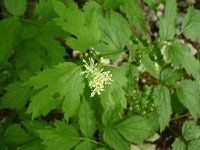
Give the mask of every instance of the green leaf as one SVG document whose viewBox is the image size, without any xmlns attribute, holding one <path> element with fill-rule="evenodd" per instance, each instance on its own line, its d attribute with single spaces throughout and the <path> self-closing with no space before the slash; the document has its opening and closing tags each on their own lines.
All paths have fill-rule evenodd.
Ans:
<svg viewBox="0 0 200 150">
<path fill-rule="evenodd" d="M 188 74 L 193 76 L 196 80 L 200 80 L 200 62 L 197 60 L 195 58 L 189 51 L 188 46 L 184 44 L 179 42 L 175 42 L 170 45 L 171 46 L 166 47 L 166 52 L 165 50 L 166 55 L 166 59 L 171 62 L 174 66 L 179 67 L 184 67 Z"/>
<path fill-rule="evenodd" d="M 113 123 L 120 120 L 122 117 L 123 110 L 121 106 L 119 105 L 111 107 L 110 107 L 104 110 L 103 114 L 102 115 L 102 121 L 104 125 L 110 127 L 108 126 L 112 126 Z"/>
<path fill-rule="evenodd" d="M 127 79 L 124 74 L 125 74 L 120 68 L 114 67 L 109 67 L 107 68 L 112 74 L 112 80 L 113 80 L 111 84 L 105 86 L 105 90 L 101 93 L 100 99 L 104 109 L 111 108 L 109 107 L 115 106 L 119 104 L 125 109 L 127 101 L 126 103 L 125 91 L 123 89 L 127 84 Z"/>
<path fill-rule="evenodd" d="M 25 13 L 27 4 L 27 1 L 25 0 L 13 0 L 15 1 L 11 0 L 4 0 L 4 2 L 5 6 L 10 13 L 17 17 L 21 16 Z"/>
<path fill-rule="evenodd" d="M 45 148 L 44 144 L 43 146 L 42 144 L 42 140 L 38 139 L 33 139 L 35 140 L 32 140 L 22 145 L 17 149 L 22 150 L 44 150 Z"/>
<path fill-rule="evenodd" d="M 124 48 L 131 34 L 128 23 L 127 22 L 120 14 L 115 12 L 111 10 L 111 11 L 106 12 L 105 17 L 105 18 L 102 17 L 100 21 L 101 25 L 101 38 L 100 42 L 94 47 L 100 52 L 101 55 L 108 55 L 113 57 L 111 58 L 115 58 L 118 57 L 120 53 Z M 111 55 L 112 54 L 114 55 Z"/>
<path fill-rule="evenodd" d="M 159 34 L 161 39 L 164 40 L 168 40 L 173 39 L 174 36 L 176 31 L 175 25 L 176 21 L 176 10 L 177 4 L 176 0 L 167 0 L 165 6 L 165 13 L 163 17 L 161 19 L 160 17 L 159 24 Z"/>
<path fill-rule="evenodd" d="M 86 138 L 91 138 L 93 135 L 96 129 L 96 123 L 94 115 L 94 111 L 93 110 L 91 107 L 90 103 L 89 103 L 84 100 L 83 99 L 81 106 L 80 105 L 79 116 L 79 121 L 80 129 L 83 134 Z"/>
<path fill-rule="evenodd" d="M 27 131 L 36 137 L 39 137 L 39 135 L 37 131 L 40 130 L 44 129 L 45 128 L 50 126 L 51 125 L 47 122 L 40 120 L 26 120 L 21 122 L 26 130 Z"/>
<path fill-rule="evenodd" d="M 64 122 L 58 121 L 54 122 L 55 128 L 50 128 L 38 131 L 38 132 L 40 136 L 43 140 L 43 144 L 47 146 L 47 150 L 67 150 L 71 149 L 76 146 L 79 142 L 80 141 L 78 133 L 73 127 L 69 125 Z"/>
<path fill-rule="evenodd" d="M 163 84 L 167 86 L 173 85 L 178 80 L 182 77 L 183 73 L 182 72 L 171 69 L 171 67 L 169 67 L 165 68 L 161 73 L 161 75 L 160 79 L 162 83 Z"/>
<path fill-rule="evenodd" d="M 13 124 L 9 126 L 5 131 L 4 135 L 5 143 L 8 145 L 17 145 L 22 144 L 30 140 L 31 140 L 31 136 L 19 125 L 21 124 Z"/>
<path fill-rule="evenodd" d="M 50 58 L 53 65 L 55 65 L 61 62 L 64 62 L 65 50 L 66 49 L 62 46 L 61 46 L 59 42 L 48 36 L 43 35 L 45 36 L 40 36 L 39 39 L 39 44 L 41 44 L 41 46 L 45 49 L 46 49 L 48 57 Z"/>
<path fill-rule="evenodd" d="M 95 144 L 89 141 L 84 141 L 80 143 L 80 144 L 76 146 L 75 150 L 94 150 L 94 146 Z"/>
<path fill-rule="evenodd" d="M 137 144 L 140 143 L 142 143 L 144 139 L 148 137 L 150 133 L 151 127 L 148 122 L 146 118 L 139 116 L 132 116 L 118 124 L 116 127 L 117 131 L 127 140 L 131 142 L 133 142 Z"/>
<path fill-rule="evenodd" d="M 103 7 L 108 8 L 116 8 L 125 3 L 127 1 L 121 0 L 103 0 L 103 5 L 102 3 Z"/>
<path fill-rule="evenodd" d="M 199 20 L 200 16 L 200 12 L 199 10 L 195 10 L 193 7 L 189 7 L 186 15 L 184 16 L 182 24 L 182 31 L 185 37 L 186 37 L 194 41 L 200 41 L 200 37 L 199 33 L 200 27 L 200 22 Z"/>
<path fill-rule="evenodd" d="M 77 109 L 78 109 L 80 102 L 80 96 L 83 92 L 84 85 L 83 80 L 83 79 L 80 75 L 80 71 L 81 71 L 80 67 L 72 63 L 67 62 L 58 65 L 54 68 L 52 69 L 48 69 L 39 73 L 37 76 L 32 77 L 28 83 L 29 85 L 34 87 L 35 90 L 40 90 L 36 95 L 31 98 L 31 102 L 29 106 L 27 111 L 30 113 L 33 112 L 32 116 L 33 118 L 37 117 L 42 114 L 47 114 L 50 110 L 55 108 L 60 102 L 59 99 L 63 99 L 62 108 L 64 112 L 65 119 L 68 121 L 69 117 L 73 116 Z M 57 93 L 58 97 L 58 99 L 54 98 L 54 97 Z"/>
<path fill-rule="evenodd" d="M 196 123 L 195 121 L 188 121 L 184 122 L 182 129 L 182 134 L 185 139 L 189 141 L 189 140 L 196 139 L 200 137 L 200 128 Z"/>
<path fill-rule="evenodd" d="M 194 119 L 197 119 L 200 115 L 200 110 L 199 112 L 200 104 L 200 97 L 199 92 L 198 90 L 199 86 L 195 81 L 187 80 L 183 80 L 185 81 L 181 81 L 177 86 L 176 90 L 178 97 L 180 101 L 189 111 Z"/>
<path fill-rule="evenodd" d="M 8 19 L 1 20 L 0 23 L 0 42 L 1 40 L 0 49 L 0 65 L 7 59 L 12 49 L 12 44 L 14 43 L 14 39 L 15 35 L 20 28 L 21 26 L 20 22 L 16 19 L 12 18 L 8 18 Z"/>
<path fill-rule="evenodd" d="M 154 0 L 144 0 L 145 3 L 150 6 L 152 10 L 156 12 L 156 9 L 158 1 Z"/>
<path fill-rule="evenodd" d="M 159 64 L 151 60 L 147 54 L 144 54 L 142 57 L 142 63 L 147 71 L 153 76 L 158 79 L 159 77 L 160 71 L 161 69 L 159 65 L 157 65 Z"/>
<path fill-rule="evenodd" d="M 139 74 L 139 72 L 136 66 L 130 63 L 123 63 L 121 67 L 122 67 L 122 70 L 123 68 L 125 72 L 129 82 L 130 87 L 131 85 L 132 87 L 134 83 L 135 85 L 135 79 L 138 78 Z"/>
<path fill-rule="evenodd" d="M 126 16 L 130 24 L 137 28 L 139 31 L 145 33 L 147 31 L 146 26 L 145 17 L 143 11 L 140 7 L 137 0 L 127 0 L 124 5 L 121 6 L 120 9 L 123 13 L 125 13 Z"/>
<path fill-rule="evenodd" d="M 18 110 L 23 108 L 25 105 L 27 103 L 30 92 L 30 88 L 25 86 L 22 86 L 20 82 L 15 82 L 10 84 L 9 84 L 7 88 L 6 87 L 7 92 L 6 93 L 2 98 L 2 100 L 0 106 L 2 108 L 7 108 L 14 109 Z"/>
<path fill-rule="evenodd" d="M 173 144 L 172 145 L 172 150 L 186 150 L 187 148 L 186 144 L 179 138 L 176 138 Z"/>
<path fill-rule="evenodd" d="M 197 139 L 190 141 L 188 145 L 188 149 L 186 150 L 199 150 L 200 144 L 200 139 Z"/>
<path fill-rule="evenodd" d="M 53 11 L 53 4 L 52 0 L 39 0 L 39 1 L 37 4 L 36 2 L 35 13 L 41 17 L 41 18 L 48 17 L 46 18 L 50 17 L 55 16 L 54 12 Z"/>
<path fill-rule="evenodd" d="M 110 147 L 115 149 L 116 150 L 128 150 L 130 149 L 129 144 L 115 129 L 109 128 L 105 128 L 103 134 L 103 138 L 104 140 Z"/>
<path fill-rule="evenodd" d="M 169 90 L 164 86 L 159 86 L 155 88 L 155 93 L 153 93 L 157 96 L 156 97 L 154 101 L 155 105 L 155 109 L 157 113 L 158 117 L 159 127 L 160 125 L 160 131 L 163 131 L 168 124 L 170 120 L 172 112 L 171 103 L 171 99 Z"/>
<path fill-rule="evenodd" d="M 80 51 L 84 51 L 92 47 L 98 42 L 100 38 L 99 21 L 97 14 L 96 14 L 93 9 L 90 13 L 85 13 L 85 14 L 79 9 L 76 3 L 73 0 L 67 1 L 67 7 L 61 2 L 57 1 L 53 2 L 54 8 L 54 9 L 59 16 L 60 17 L 55 19 L 55 20 L 58 25 L 62 27 L 65 31 L 70 33 L 71 34 L 76 37 L 77 38 L 75 38 L 71 36 L 67 38 L 67 44 L 75 50 Z"/>
</svg>

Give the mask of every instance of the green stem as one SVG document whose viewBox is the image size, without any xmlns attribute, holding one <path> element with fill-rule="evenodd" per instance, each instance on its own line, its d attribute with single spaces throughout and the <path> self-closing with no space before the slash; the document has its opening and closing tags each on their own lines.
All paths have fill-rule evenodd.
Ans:
<svg viewBox="0 0 200 150">
<path fill-rule="evenodd" d="M 185 113 L 187 114 L 180 115 L 175 117 L 170 120 L 170 122 L 176 120 L 186 117 L 187 117 L 191 114 L 189 113 Z"/>
<path fill-rule="evenodd" d="M 105 145 L 101 143 L 91 139 L 81 137 L 80 140 L 83 140 L 92 142 L 99 145 Z"/>
</svg>

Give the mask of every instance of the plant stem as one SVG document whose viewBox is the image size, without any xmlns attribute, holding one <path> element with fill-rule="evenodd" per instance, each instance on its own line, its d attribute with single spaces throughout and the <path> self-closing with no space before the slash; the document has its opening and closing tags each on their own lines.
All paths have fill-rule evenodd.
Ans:
<svg viewBox="0 0 200 150">
<path fill-rule="evenodd" d="M 91 139 L 81 137 L 80 139 L 83 140 L 92 142 L 96 144 L 103 145 L 105 145 L 101 143 Z"/>
<path fill-rule="evenodd" d="M 181 118 L 187 117 L 191 114 L 189 113 L 185 113 L 187 114 L 180 115 L 175 117 L 170 120 L 170 123 L 172 121 L 177 120 Z"/>
</svg>

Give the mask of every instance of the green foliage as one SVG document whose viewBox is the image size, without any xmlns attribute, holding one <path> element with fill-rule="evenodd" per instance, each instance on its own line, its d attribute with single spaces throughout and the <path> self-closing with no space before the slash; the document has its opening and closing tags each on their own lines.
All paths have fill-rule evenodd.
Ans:
<svg viewBox="0 0 200 150">
<path fill-rule="evenodd" d="M 100 37 L 99 24 L 99 20 L 97 15 L 92 11 L 89 13 L 86 12 L 85 14 L 79 9 L 78 8 L 77 4 L 76 4 L 71 0 L 67 3 L 67 7 L 62 3 L 58 1 L 53 2 L 54 9 L 59 16 L 59 18 L 55 18 L 56 23 L 60 26 L 67 32 L 68 32 L 77 38 L 71 37 L 67 37 L 67 42 L 69 46 L 78 51 L 84 51 L 92 47 L 98 42 Z"/>
<path fill-rule="evenodd" d="M 164 86 L 158 86 L 160 87 L 156 87 L 155 92 L 156 97 L 155 100 L 155 107 L 158 118 L 157 118 L 159 123 L 160 129 L 161 131 L 165 129 L 165 128 L 168 124 L 170 120 L 172 112 L 171 103 L 171 99 L 169 89 Z"/>
<path fill-rule="evenodd" d="M 71 149 L 80 150 L 107 150 L 111 149 L 122 150 L 129 150 L 132 144 L 141 144 L 157 132 L 161 133 L 175 120 L 187 115 L 182 127 L 182 134 L 176 138 L 171 147 L 175 150 L 198 150 L 200 146 L 200 127 L 191 119 L 198 120 L 200 116 L 200 62 L 197 55 L 191 53 L 191 49 L 188 45 L 188 39 L 197 43 L 200 39 L 198 32 L 199 26 L 199 12 L 191 4 L 182 20 L 182 24 L 176 29 L 176 14 L 179 14 L 179 1 L 173 0 L 162 1 L 146 0 L 142 1 L 134 0 L 89 0 L 76 2 L 72 0 L 65 1 L 59 0 L 40 0 L 31 2 L 27 0 L 3 0 L 0 6 L 0 43 L 0 145 L 0 149 L 39 150 L 67 150 Z M 152 20 L 151 12 L 157 14 L 157 6 L 161 3 L 165 4 L 164 15 L 158 18 L 159 22 Z M 156 25 L 159 29 L 159 36 L 153 33 Z M 182 36 L 176 34 L 180 27 Z"/>
<path fill-rule="evenodd" d="M 200 37 L 198 33 L 198 32 L 200 28 L 200 24 L 199 19 L 200 15 L 200 11 L 196 10 L 192 7 L 189 7 L 188 10 L 187 14 L 184 16 L 182 26 L 182 31 L 185 36 L 190 39 L 196 41 L 200 41 Z"/>
<path fill-rule="evenodd" d="M 143 12 L 140 7 L 138 3 L 137 4 L 137 0 L 127 0 L 127 2 L 119 8 L 123 11 L 121 12 L 124 12 L 125 13 L 127 18 L 131 25 L 135 26 L 136 28 L 140 30 L 140 31 L 145 33 L 147 31 L 145 22 L 145 18 Z"/>
<path fill-rule="evenodd" d="M 12 124 L 14 125 L 10 125 L 5 131 L 4 136 L 5 140 L 5 144 L 13 146 L 13 145 L 17 145 L 22 144 L 30 140 L 31 138 L 31 136 L 19 125 L 21 124 Z"/>
<path fill-rule="evenodd" d="M 176 10 L 177 4 L 176 0 L 167 0 L 166 2 L 165 9 L 165 13 L 163 17 L 161 19 L 160 17 L 159 25 L 159 29 L 160 27 L 159 32 L 160 38 L 163 40 L 168 40 L 173 39 L 174 36 L 176 31 L 175 25 L 176 21 Z"/>
<path fill-rule="evenodd" d="M 54 123 L 55 127 L 56 128 L 50 128 L 38 131 L 41 138 L 44 139 L 43 144 L 47 145 L 47 149 L 50 150 L 56 149 L 61 150 L 70 149 L 74 147 L 78 144 L 80 139 L 79 138 L 78 132 L 71 126 L 66 124 L 67 123 L 57 121 L 57 122 Z"/>
<path fill-rule="evenodd" d="M 173 150 L 187 150 L 185 149 L 192 150 L 197 150 L 199 148 L 200 144 L 199 137 L 200 139 L 200 126 L 196 125 L 195 121 L 187 121 L 183 124 L 182 129 L 182 135 L 179 137 L 175 139 L 175 141 L 172 145 Z"/>
<path fill-rule="evenodd" d="M 197 119 L 198 118 L 200 114 L 199 115 L 200 100 L 199 89 L 199 85 L 194 81 L 188 80 L 184 80 L 186 81 L 181 81 L 177 86 L 176 93 L 177 91 L 177 96 L 178 96 L 180 101 L 190 112 L 194 119 Z"/>
<path fill-rule="evenodd" d="M 25 13 L 27 4 L 27 1 L 25 0 L 14 0 L 16 1 L 8 0 L 4 0 L 5 7 L 6 7 L 9 12 L 13 15 L 17 17 L 21 16 Z"/>
<path fill-rule="evenodd" d="M 27 112 L 32 113 L 32 117 L 35 118 L 42 114 L 44 115 L 46 114 L 56 107 L 58 104 L 62 102 L 62 110 L 64 111 L 65 115 L 65 119 L 69 120 L 69 117 L 73 116 L 77 109 L 78 109 L 80 102 L 80 96 L 83 92 L 84 85 L 83 80 L 80 76 L 80 67 L 72 63 L 63 63 L 58 65 L 53 69 L 49 69 L 42 72 L 36 76 L 31 78 L 28 84 L 31 86 L 33 86 L 35 90 L 40 90 L 32 97 L 31 102 L 29 106 Z"/>
</svg>

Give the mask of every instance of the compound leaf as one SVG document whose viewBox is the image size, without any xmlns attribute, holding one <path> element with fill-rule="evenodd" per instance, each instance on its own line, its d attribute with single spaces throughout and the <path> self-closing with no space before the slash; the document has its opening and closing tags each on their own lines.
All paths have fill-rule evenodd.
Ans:
<svg viewBox="0 0 200 150">
<path fill-rule="evenodd" d="M 34 87 L 35 91 L 40 89 L 36 95 L 32 97 L 31 102 L 28 108 L 28 113 L 33 112 L 32 116 L 33 118 L 37 117 L 42 114 L 47 114 L 50 110 L 54 108 L 60 103 L 59 99 L 63 99 L 63 102 L 62 109 L 65 113 L 65 118 L 67 121 L 69 117 L 73 116 L 79 106 L 80 100 L 80 96 L 83 92 L 84 85 L 83 80 L 83 79 L 80 75 L 80 71 L 81 71 L 80 67 L 72 63 L 67 62 L 58 65 L 54 68 L 52 69 L 48 69 L 39 73 L 37 76 L 32 77 L 28 83 L 29 85 Z M 56 94 L 58 98 L 54 98 Z"/>
</svg>

